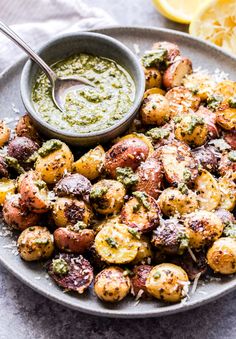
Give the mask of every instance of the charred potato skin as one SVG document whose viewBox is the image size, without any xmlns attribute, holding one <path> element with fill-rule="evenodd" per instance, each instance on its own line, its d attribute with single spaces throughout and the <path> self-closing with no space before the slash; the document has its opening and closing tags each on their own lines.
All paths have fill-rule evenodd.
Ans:
<svg viewBox="0 0 236 339">
<path fill-rule="evenodd" d="M 61 197 L 58 197 L 53 205 L 52 216 L 53 214 L 53 219 L 57 227 L 65 227 L 69 225 L 73 225 L 80 221 L 84 222 L 87 226 L 89 224 L 93 215 L 92 211 L 89 205 L 84 202 L 83 200 L 79 200 L 75 198 Z"/>
<path fill-rule="evenodd" d="M 148 125 L 155 125 L 159 126 L 163 125 L 170 120 L 170 112 L 168 100 L 163 95 L 159 94 L 149 94 L 144 100 L 140 110 L 140 114 L 143 124 Z"/>
<path fill-rule="evenodd" d="M 198 208 L 198 203 L 196 195 L 192 191 L 188 190 L 186 193 L 182 193 L 178 188 L 171 188 L 169 187 L 163 191 L 159 197 L 158 202 L 162 212 L 167 216 L 172 216 L 176 214 L 180 214 L 180 215 L 193 212 L 194 211 Z"/>
<path fill-rule="evenodd" d="M 71 196 L 84 199 L 84 200 L 88 201 L 92 185 L 90 181 L 85 177 L 80 174 L 76 173 L 74 174 L 68 174 L 65 176 L 59 181 L 57 183 L 54 188 L 54 192 L 55 192 L 57 196 Z"/>
<path fill-rule="evenodd" d="M 139 297 L 145 298 L 149 296 L 146 286 L 146 282 L 148 275 L 152 269 L 152 266 L 148 265 L 137 265 L 139 266 L 135 266 L 133 270 L 133 275 L 131 278 L 131 293 L 135 296 L 136 296 L 140 294 L 142 295 Z"/>
<path fill-rule="evenodd" d="M 139 201 L 136 197 L 132 197 L 126 202 L 121 211 L 121 221 L 125 224 L 132 228 L 137 228 L 141 233 L 145 233 L 150 231 L 154 229 L 159 223 L 160 209 L 155 199 L 148 195 L 147 196 L 147 200 L 150 207 L 151 208 L 147 209 Z M 138 211 L 136 209 L 138 205 Z"/>
<path fill-rule="evenodd" d="M 176 186 L 180 183 L 186 182 L 186 184 L 191 186 L 194 182 L 198 175 L 198 166 L 197 162 L 193 157 L 191 153 L 190 149 L 186 144 L 178 142 L 174 142 L 163 146 L 160 149 L 160 157 L 163 166 L 166 179 L 171 185 Z M 188 178 L 185 178 L 185 173 L 189 173 Z"/>
<path fill-rule="evenodd" d="M 224 275 L 232 274 L 236 272 L 236 239 L 228 237 L 226 238 L 221 238 L 215 241 L 210 249 L 208 250 L 207 255 L 207 260 L 208 264 L 215 272 L 220 273 Z"/>
<path fill-rule="evenodd" d="M 167 263 L 163 263 L 154 267 L 149 274 L 146 281 L 146 287 L 148 292 L 154 297 L 160 300 L 168 302 L 178 302 L 187 295 L 188 290 L 189 280 L 186 272 L 180 267 L 176 265 Z"/>
<path fill-rule="evenodd" d="M 138 167 L 136 173 L 138 177 L 138 181 L 136 185 L 134 186 L 133 190 L 137 191 L 141 191 L 145 192 L 151 196 L 155 199 L 157 199 L 160 194 L 160 191 L 163 186 L 163 171 L 162 164 L 158 160 L 153 157 L 150 157 Z"/>
<path fill-rule="evenodd" d="M 130 289 L 130 278 L 124 275 L 124 270 L 119 267 L 113 266 L 106 268 L 99 273 L 95 278 L 94 286 L 94 290 L 98 298 L 104 301 L 109 302 L 118 302 L 125 298 L 128 293 L 129 293 Z"/>
<path fill-rule="evenodd" d="M 27 228 L 38 224 L 39 220 L 39 215 L 35 213 L 31 212 L 22 206 L 19 194 L 15 194 L 10 196 L 5 200 L 3 207 L 3 216 L 4 220 L 6 223 L 8 225 L 12 228 L 17 230 L 22 231 Z"/>
<path fill-rule="evenodd" d="M 43 259 L 48 259 L 52 254 L 54 250 L 54 244 L 52 236 L 46 227 L 34 226 L 35 227 L 30 227 L 24 230 L 20 235 L 17 242 L 18 250 L 21 257 L 23 259 L 26 261 L 35 261 Z"/>
<path fill-rule="evenodd" d="M 147 67 L 149 68 L 145 68 L 144 71 L 146 83 L 146 89 L 150 89 L 156 87 L 160 88 L 162 81 L 162 77 L 160 72 L 157 68 L 153 67 Z"/>
<path fill-rule="evenodd" d="M 187 74 L 191 74 L 192 72 L 192 64 L 191 60 L 185 57 L 177 57 L 173 62 L 165 71 L 163 75 L 163 83 L 164 87 L 168 89 L 179 86 L 182 84 L 183 79 Z"/>
<path fill-rule="evenodd" d="M 16 159 L 20 164 L 24 164 L 32 154 L 38 150 L 39 146 L 36 142 L 26 137 L 16 137 L 8 143 L 8 155 Z"/>
<path fill-rule="evenodd" d="M 212 173 L 216 173 L 217 172 L 218 164 L 218 160 L 211 148 L 210 146 L 206 147 L 202 146 L 204 147 L 195 148 L 192 152 L 193 155 L 196 160 L 201 167 L 206 170 Z"/>
<path fill-rule="evenodd" d="M 106 154 L 105 159 L 105 170 L 107 174 L 113 178 L 116 178 L 116 167 L 130 167 L 135 171 L 141 162 L 145 161 L 148 156 L 149 150 L 148 146 L 141 140 L 137 138 L 131 138 L 129 139 L 121 140 L 110 148 Z"/>
<path fill-rule="evenodd" d="M 47 198 L 48 190 L 46 184 L 42 181 L 40 176 L 37 172 L 31 171 L 29 171 L 22 175 L 21 180 L 20 179 L 18 190 L 21 196 L 21 200 L 24 205 L 30 210 L 35 213 L 40 213 L 38 214 L 44 213 L 48 211 L 50 206 L 49 205 L 48 196 Z M 42 190 L 38 185 L 39 181 L 43 185 Z"/>
<path fill-rule="evenodd" d="M 49 265 L 48 272 L 51 277 L 57 285 L 68 291 L 74 291 L 80 294 L 84 293 L 85 290 L 89 287 L 93 280 L 94 276 L 92 267 L 88 260 L 83 257 L 82 255 L 78 255 L 63 253 L 53 259 L 57 259 L 65 261 L 68 268 L 68 272 L 64 275 L 61 275 L 54 272 L 53 267 L 53 260 Z"/>
<path fill-rule="evenodd" d="M 209 245 L 216 240 L 222 235 L 223 229 L 223 225 L 221 221 L 217 216 L 217 215 L 212 212 L 206 211 L 197 211 L 190 214 L 185 217 L 184 225 L 186 228 L 189 239 L 189 246 L 193 248 L 198 249 L 203 247 Z"/>
<path fill-rule="evenodd" d="M 54 239 L 56 247 L 60 250 L 64 252 L 82 254 L 92 246 L 94 240 L 95 234 L 94 236 L 94 231 L 90 229 L 84 229 L 77 232 L 73 231 L 68 227 L 66 228 L 59 228 L 54 231 Z"/>
</svg>

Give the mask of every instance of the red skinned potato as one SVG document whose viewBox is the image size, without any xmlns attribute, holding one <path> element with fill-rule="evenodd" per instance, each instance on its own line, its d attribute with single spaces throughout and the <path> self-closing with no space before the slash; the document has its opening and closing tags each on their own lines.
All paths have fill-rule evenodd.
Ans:
<svg viewBox="0 0 236 339">
<path fill-rule="evenodd" d="M 81 255 L 75 256 L 77 255 L 63 253 L 53 259 L 48 268 L 48 272 L 51 277 L 56 283 L 58 285 L 66 290 L 78 292 L 81 295 L 89 286 L 93 280 L 93 269 L 88 260 L 87 260 Z"/>
<path fill-rule="evenodd" d="M 140 139 L 136 138 L 131 138 L 129 139 L 125 139 L 120 141 L 110 148 L 107 152 L 105 158 L 105 169 L 108 175 L 112 177 L 112 178 L 116 178 L 116 167 L 129 167 L 136 171 L 141 162 L 145 161 L 149 153 L 149 149 L 146 143 Z"/>
<path fill-rule="evenodd" d="M 192 63 L 189 58 L 182 57 L 178 57 L 165 71 L 163 75 L 163 83 L 164 87 L 168 88 L 172 88 L 178 86 L 180 86 L 185 75 L 192 73 Z"/>
<path fill-rule="evenodd" d="M 37 142 L 41 142 L 41 139 L 36 129 L 33 124 L 33 123 L 28 114 L 26 114 L 20 118 L 16 126 L 15 131 L 17 136 L 20 137 L 26 137 L 32 140 Z"/>
<path fill-rule="evenodd" d="M 90 181 L 85 177 L 78 173 L 74 173 L 76 174 L 68 174 L 65 176 L 58 182 L 57 183 L 54 188 L 54 192 L 59 196 L 71 196 L 79 198 L 82 198 L 87 201 L 88 200 L 92 185 Z"/>
<path fill-rule="evenodd" d="M 187 145 L 183 143 L 174 142 L 167 145 L 161 147 L 160 152 L 160 158 L 162 162 L 166 179 L 170 184 L 175 186 L 181 183 L 185 183 L 190 186 L 195 180 L 198 174 L 198 164 L 191 153 L 190 149 Z"/>
<path fill-rule="evenodd" d="M 154 229 L 159 225 L 159 221 L 160 209 L 155 199 L 150 196 L 144 192 L 137 191 L 133 193 L 133 197 L 132 197 L 126 202 L 121 211 L 121 222 L 125 224 L 139 232 L 144 233 L 148 232 Z"/>
<path fill-rule="evenodd" d="M 200 166 L 210 172 L 213 173 L 217 171 L 218 164 L 218 160 L 215 154 L 212 150 L 212 147 L 210 146 L 202 146 L 192 150 L 192 153 L 194 157 L 197 161 Z"/>
<path fill-rule="evenodd" d="M 36 151 L 39 149 L 39 145 L 34 141 L 26 137 L 16 137 L 8 143 L 8 155 L 16 159 L 21 164 L 25 163 L 30 156 Z"/>
<path fill-rule="evenodd" d="M 15 194 L 6 198 L 6 199 L 3 206 L 3 216 L 5 223 L 11 227 L 11 228 L 22 231 L 27 228 L 31 226 L 37 225 L 39 220 L 39 215 L 35 213 L 31 212 L 22 206 L 19 194 Z"/>
<path fill-rule="evenodd" d="M 59 228 L 54 231 L 54 238 L 55 244 L 61 251 L 75 253 L 82 254 L 91 247 L 92 244 L 94 240 L 95 234 L 93 230 L 89 229 L 76 229 L 76 226 L 68 226 L 70 227 L 63 228 Z"/>
<path fill-rule="evenodd" d="M 49 207 L 48 190 L 46 183 L 45 182 L 41 180 L 41 176 L 37 173 L 33 171 L 29 171 L 22 175 L 21 179 L 19 183 L 19 187 L 18 189 L 21 196 L 21 202 L 30 210 L 35 213 L 44 213 L 48 211 L 50 206 Z"/>
<path fill-rule="evenodd" d="M 158 160 L 153 157 L 152 157 L 150 158 L 149 158 L 139 166 L 136 172 L 136 173 L 138 177 L 138 181 L 134 188 L 135 191 L 140 191 L 144 192 L 148 194 L 155 199 L 157 199 L 160 194 L 160 191 L 163 185 L 163 169 L 161 164 Z"/>
<path fill-rule="evenodd" d="M 139 297 L 140 298 L 148 297 L 149 294 L 148 293 L 145 285 L 148 275 L 152 269 L 153 267 L 149 265 L 140 265 L 135 267 L 134 266 L 133 273 L 134 274 L 131 278 L 131 293 L 135 296 Z"/>
<path fill-rule="evenodd" d="M 160 41 L 162 42 L 157 42 L 153 44 L 152 49 L 154 50 L 163 49 L 167 50 L 167 59 L 169 62 L 173 62 L 176 57 L 180 55 L 180 51 L 179 47 L 175 44 L 165 41 Z"/>
<path fill-rule="evenodd" d="M 233 131 L 225 131 L 223 135 L 224 140 L 230 145 L 233 150 L 236 150 L 236 130 L 231 130 Z"/>
<path fill-rule="evenodd" d="M 203 106 L 200 106 L 200 107 L 196 113 L 198 116 L 203 118 L 207 126 L 208 130 L 208 136 L 211 138 L 209 139 L 214 139 L 219 138 L 219 132 L 216 123 L 216 114 L 210 110 Z"/>
<path fill-rule="evenodd" d="M 236 173 L 236 151 L 230 151 L 229 153 L 223 154 L 220 160 L 218 170 L 221 176 L 226 176 L 230 177 L 233 176 L 233 179 L 236 179 L 235 175 Z"/>
</svg>

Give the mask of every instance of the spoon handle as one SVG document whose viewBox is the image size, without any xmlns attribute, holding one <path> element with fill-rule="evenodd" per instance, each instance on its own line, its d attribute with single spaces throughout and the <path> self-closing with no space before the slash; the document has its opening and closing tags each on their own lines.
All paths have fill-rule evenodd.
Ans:
<svg viewBox="0 0 236 339">
<path fill-rule="evenodd" d="M 51 84 L 53 84 L 57 78 L 57 76 L 54 72 L 44 61 L 44 60 L 35 53 L 19 36 L 6 25 L 2 22 L 0 20 L 0 31 L 6 35 L 6 36 L 12 40 L 29 55 L 29 57 L 39 65 L 46 74 L 50 80 Z"/>
</svg>

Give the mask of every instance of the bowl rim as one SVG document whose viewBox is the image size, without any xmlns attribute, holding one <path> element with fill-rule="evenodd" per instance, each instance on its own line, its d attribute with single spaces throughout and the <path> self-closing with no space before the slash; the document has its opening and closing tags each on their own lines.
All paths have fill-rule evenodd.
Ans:
<svg viewBox="0 0 236 339">
<path fill-rule="evenodd" d="M 118 129 L 124 125 L 135 116 L 140 106 L 145 89 L 145 76 L 140 62 L 135 54 L 131 50 L 118 40 L 107 35 L 95 32 L 90 32 L 77 32 L 61 34 L 51 39 L 36 49 L 35 48 L 36 53 L 40 55 L 53 45 L 57 41 L 62 41 L 69 38 L 80 38 L 81 36 L 85 36 L 106 41 L 114 45 L 127 55 L 129 55 L 132 62 L 138 73 L 138 83 L 135 87 L 135 97 L 132 105 L 124 117 L 111 126 L 100 131 L 84 133 L 69 132 L 55 127 L 47 122 L 38 114 L 31 101 L 26 85 L 31 77 L 31 71 L 34 61 L 30 59 L 27 60 L 22 70 L 20 81 L 20 92 L 22 101 L 29 115 L 42 126 L 55 134 L 60 135 L 74 139 L 86 139 L 92 137 L 100 137 Z"/>
</svg>

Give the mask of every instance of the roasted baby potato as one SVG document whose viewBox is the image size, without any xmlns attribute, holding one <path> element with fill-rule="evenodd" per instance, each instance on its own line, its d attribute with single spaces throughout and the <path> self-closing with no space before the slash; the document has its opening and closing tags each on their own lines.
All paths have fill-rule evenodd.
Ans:
<svg viewBox="0 0 236 339">
<path fill-rule="evenodd" d="M 54 231 L 54 239 L 56 247 L 60 250 L 64 252 L 68 252 L 82 254 L 92 246 L 94 240 L 95 234 L 93 230 L 89 229 L 81 229 L 80 227 L 76 227 L 76 225 L 72 225 L 74 226 L 70 226 L 58 228 Z"/>
<path fill-rule="evenodd" d="M 146 287 L 149 294 L 156 298 L 166 302 L 178 302 L 187 295 L 189 287 L 189 280 L 186 272 L 180 267 L 176 265 L 168 263 L 164 263 L 159 265 L 158 265 L 153 268 L 148 275 L 146 282 Z"/>
<path fill-rule="evenodd" d="M 46 227 L 34 226 L 35 227 L 30 227 L 24 230 L 20 235 L 18 239 L 17 243 L 19 254 L 24 261 L 35 261 L 50 258 L 54 250 L 54 246 L 53 237 L 50 233 Z"/>
<path fill-rule="evenodd" d="M 216 179 L 209 172 L 204 169 L 202 169 L 200 174 L 197 178 L 195 182 L 195 187 L 194 187 L 199 203 L 199 207 L 204 210 L 211 211 L 216 209 L 220 203 L 221 199 L 221 195 L 220 193 L 219 186 Z"/>
<path fill-rule="evenodd" d="M 167 61 L 172 62 L 173 62 L 176 57 L 180 55 L 180 51 L 179 47 L 175 44 L 165 41 L 160 41 L 162 42 L 157 42 L 153 44 L 152 49 L 154 50 L 158 50 L 162 49 L 167 51 L 167 53 L 166 57 Z"/>
<path fill-rule="evenodd" d="M 225 141 L 231 146 L 232 150 L 236 150 L 236 130 L 231 130 L 233 131 L 225 131 L 223 135 Z"/>
<path fill-rule="evenodd" d="M 223 224 L 218 216 L 212 212 L 204 210 L 205 211 L 196 211 L 190 214 L 185 217 L 184 225 L 186 228 L 189 239 L 189 246 L 193 248 L 198 249 L 204 246 L 209 245 L 220 237 L 223 231 Z"/>
<path fill-rule="evenodd" d="M 30 139 L 38 143 L 42 142 L 41 141 L 41 139 L 38 133 L 38 132 L 34 126 L 32 121 L 28 114 L 23 115 L 25 116 L 20 117 L 15 129 L 16 135 L 19 137 L 25 137 Z"/>
<path fill-rule="evenodd" d="M 81 294 L 89 287 L 93 280 L 93 269 L 88 260 L 87 260 L 81 255 L 76 255 L 63 253 L 55 257 L 51 262 L 48 268 L 48 273 L 56 283 L 58 285 L 67 291 L 74 291 Z"/>
<path fill-rule="evenodd" d="M 212 96 L 214 92 L 216 87 L 216 83 L 214 79 L 208 74 L 206 74 L 199 72 L 194 72 L 192 73 L 187 75 L 183 80 L 182 84 L 191 91 L 195 93 L 199 96 L 202 101 L 206 101 L 208 98 Z"/>
<path fill-rule="evenodd" d="M 149 265 L 137 265 L 139 266 L 135 266 L 133 270 L 133 275 L 131 278 L 131 293 L 138 298 L 145 297 L 149 296 L 146 286 L 146 281 L 149 274 L 153 267 Z"/>
<path fill-rule="evenodd" d="M 123 184 L 115 180 L 110 180 L 104 179 L 94 184 L 91 190 L 90 195 L 90 200 L 95 211 L 101 214 L 105 215 L 114 213 L 118 213 L 122 207 L 124 203 L 124 198 L 126 193 L 125 188 Z"/>
<path fill-rule="evenodd" d="M 31 226 L 37 225 L 39 221 L 39 214 L 34 213 L 28 210 L 27 209 L 26 207 L 22 205 L 21 201 L 20 196 L 19 194 L 12 194 L 14 195 L 9 195 L 5 200 L 4 204 L 3 205 L 3 216 L 5 223 L 11 227 L 11 228 L 22 231 L 27 228 Z"/>
<path fill-rule="evenodd" d="M 14 194 L 14 193 L 16 189 L 16 185 L 15 180 L 7 179 L 8 178 L 4 178 L 0 179 L 0 205 L 4 205 L 3 204 L 8 194 L 9 195 Z"/>
<path fill-rule="evenodd" d="M 183 57 L 179 57 L 174 60 L 174 62 L 164 71 L 163 78 L 163 86 L 168 89 L 171 88 L 181 85 L 184 78 L 187 74 L 191 74 L 192 72 L 192 63 L 189 58 Z"/>
<path fill-rule="evenodd" d="M 139 191 L 144 192 L 151 196 L 155 199 L 160 195 L 160 191 L 163 185 L 163 169 L 161 164 L 160 161 L 153 157 L 150 157 L 144 162 L 139 166 L 136 172 L 137 178 L 137 182 L 134 187 L 134 191 Z"/>
<path fill-rule="evenodd" d="M 196 147 L 201 146 L 206 142 L 208 134 L 208 130 L 207 125 L 202 117 L 200 117 L 195 113 L 188 113 L 181 116 L 176 116 L 175 119 L 175 138 L 186 143 L 192 147 Z"/>
<path fill-rule="evenodd" d="M 144 68 L 145 79 L 146 83 L 146 89 L 150 89 L 154 87 L 159 87 L 161 86 L 162 78 L 160 71 L 157 68 L 153 67 L 147 67 L 149 68 Z"/>
<path fill-rule="evenodd" d="M 165 96 L 166 92 L 162 89 L 157 87 L 152 87 L 154 88 L 147 89 L 144 93 L 143 99 L 146 99 L 149 95 L 154 94 L 160 94 L 164 96 Z"/>
<path fill-rule="evenodd" d="M 235 130 L 236 128 L 236 108 L 234 108 L 230 107 L 228 103 L 224 104 L 222 104 L 218 110 L 216 112 L 216 116 L 217 116 L 216 120 L 217 122 L 223 129 L 228 130 Z"/>
<path fill-rule="evenodd" d="M 168 219 L 164 219 L 160 221 L 160 226 L 156 228 L 153 232 L 152 239 L 152 243 L 156 248 L 165 253 L 171 255 L 182 254 L 188 246 L 188 236 L 184 226 L 175 218 Z"/>
<path fill-rule="evenodd" d="M 218 185 L 221 195 L 221 200 L 219 206 L 220 209 L 223 209 L 231 211 L 235 208 L 236 202 L 236 185 L 232 179 L 225 177 L 220 177 L 218 181 Z"/>
<path fill-rule="evenodd" d="M 116 139 L 115 141 L 120 142 L 125 140 L 129 140 L 135 138 L 133 139 L 138 139 L 144 142 L 147 146 L 149 150 L 148 157 L 151 156 L 154 151 L 154 147 L 153 146 L 150 138 L 146 135 L 142 133 L 138 133 L 135 132 L 128 134 Z"/>
<path fill-rule="evenodd" d="M 6 124 L 4 121 L 0 121 L 0 147 L 4 146 L 5 143 L 9 141 L 10 135 L 10 129 Z"/>
<path fill-rule="evenodd" d="M 139 240 L 135 238 L 127 225 L 115 223 L 111 223 L 103 227 L 98 233 L 95 238 L 94 246 L 97 253 L 101 258 L 104 261 L 110 264 L 123 264 L 128 263 L 132 261 L 136 258 L 138 251 L 139 245 Z"/>
<path fill-rule="evenodd" d="M 181 114 L 189 113 L 191 110 L 195 111 L 199 108 L 200 102 L 200 98 L 192 92 L 186 88 L 182 86 L 178 86 L 168 91 L 165 97 L 169 102 L 171 117 Z"/>
<path fill-rule="evenodd" d="M 16 137 L 10 141 L 8 145 L 8 155 L 16 159 L 20 164 L 24 164 L 29 158 L 32 154 L 38 150 L 39 146 L 36 142 L 26 137 Z"/>
<path fill-rule="evenodd" d="M 192 184 L 195 180 L 198 174 L 198 165 L 196 161 L 192 155 L 189 148 L 186 144 L 173 142 L 160 148 L 160 158 L 162 162 L 166 179 L 171 185 L 177 185 L 180 183 L 186 183 L 187 185 Z"/>
<path fill-rule="evenodd" d="M 225 176 L 230 177 L 235 180 L 236 178 L 235 174 L 236 172 L 236 151 L 230 151 L 230 152 L 223 154 L 220 160 L 218 170 L 221 176 Z"/>
<path fill-rule="evenodd" d="M 220 135 L 219 130 L 216 123 L 217 118 L 216 113 L 215 113 L 203 106 L 200 106 L 198 110 L 195 113 L 197 116 L 203 119 L 207 127 L 208 133 L 208 139 L 214 139 L 219 138 Z"/>
<path fill-rule="evenodd" d="M 198 208 L 198 202 L 196 194 L 193 191 L 189 190 L 185 184 L 180 184 L 178 188 L 172 188 L 170 187 L 164 190 L 159 197 L 158 202 L 162 212 L 167 216 L 180 215 L 187 213 L 190 213 L 194 211 Z"/>
<path fill-rule="evenodd" d="M 88 201 L 90 192 L 92 186 L 89 180 L 81 174 L 76 173 L 74 174 L 69 174 L 65 175 L 62 179 L 58 181 L 54 188 L 54 192 L 55 192 L 57 196 L 71 196 L 84 199 L 86 201 Z"/>
<path fill-rule="evenodd" d="M 57 227 L 65 227 L 69 225 L 74 225 L 78 222 L 83 222 L 87 226 L 90 222 L 93 215 L 91 208 L 82 200 L 77 200 L 79 199 L 73 198 L 59 197 L 59 199 L 58 197 L 53 205 L 53 219 Z"/>
<path fill-rule="evenodd" d="M 150 125 L 155 125 L 159 126 L 163 125 L 167 122 L 169 121 L 170 116 L 170 112 L 168 100 L 162 95 L 160 94 L 149 94 L 144 100 L 140 110 L 140 114 L 143 124 Z"/>
<path fill-rule="evenodd" d="M 104 165 L 105 157 L 105 152 L 102 146 L 98 144 L 98 146 L 84 154 L 80 159 L 73 163 L 73 171 L 74 171 L 84 176 L 90 180 L 93 180 L 97 178 L 101 173 Z"/>
<path fill-rule="evenodd" d="M 210 146 L 202 146 L 198 148 L 195 148 L 192 152 L 193 155 L 196 160 L 201 168 L 206 170 L 212 173 L 214 173 L 217 171 L 218 163 L 218 159 L 215 154 L 214 149 Z"/>
<path fill-rule="evenodd" d="M 156 200 L 144 192 L 136 191 L 130 199 L 125 204 L 122 209 L 121 214 L 121 221 L 125 224 L 132 228 L 136 229 L 142 233 L 148 232 L 158 226 L 159 222 L 159 218 L 160 210 Z"/>
<path fill-rule="evenodd" d="M 35 171 L 41 174 L 42 178 L 47 184 L 51 184 L 55 183 L 62 178 L 65 172 L 71 172 L 72 168 L 73 159 L 73 155 L 70 150 L 68 146 L 64 143 L 56 139 L 52 139 L 45 142 L 42 147 L 38 151 L 38 156 L 35 165 Z"/>
<path fill-rule="evenodd" d="M 224 237 L 215 241 L 210 249 L 208 250 L 207 255 L 207 260 L 208 264 L 215 272 L 220 273 L 225 275 L 230 274 L 232 274 L 236 272 L 236 239 L 228 237 Z"/>
<path fill-rule="evenodd" d="M 139 239 L 139 243 L 138 252 L 135 258 L 132 262 L 132 264 L 136 265 L 137 264 L 144 264 L 150 262 L 153 256 L 152 250 L 150 244 L 150 242 L 148 238 L 144 236 L 141 237 L 138 232 L 134 229 L 133 230 L 129 229 L 130 232 L 134 234 L 132 235 L 137 239 Z"/>
<path fill-rule="evenodd" d="M 31 211 L 35 213 L 44 213 L 48 211 L 50 206 L 50 203 L 48 195 L 48 189 L 46 184 L 41 178 L 40 174 L 34 171 L 29 171 L 22 175 L 19 181 L 18 186 L 18 190 L 21 196 L 21 200 L 24 205 Z"/>
<path fill-rule="evenodd" d="M 104 301 L 109 302 L 116 302 L 120 301 L 125 298 L 128 293 L 129 293 L 131 284 L 128 275 L 124 275 L 125 271 L 119 267 L 112 266 L 107 268 L 106 268 L 99 273 L 95 278 L 94 285 L 94 290 L 98 298 Z"/>
<path fill-rule="evenodd" d="M 149 153 L 149 149 L 146 143 L 137 137 L 138 138 L 129 138 L 121 140 L 114 145 L 106 152 L 105 161 L 105 170 L 109 176 L 116 179 L 116 169 L 119 167 L 129 167 L 136 170 L 139 165 L 144 161 L 145 161 Z"/>
</svg>

